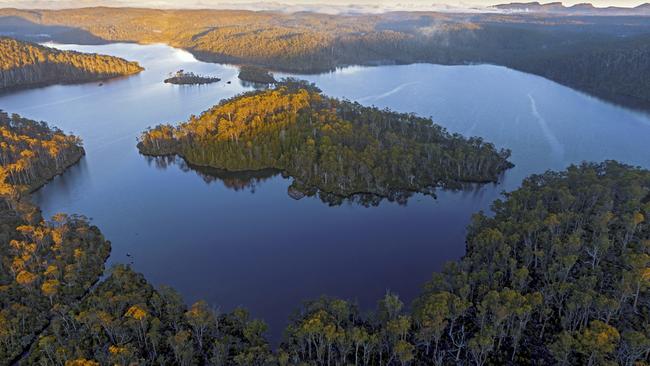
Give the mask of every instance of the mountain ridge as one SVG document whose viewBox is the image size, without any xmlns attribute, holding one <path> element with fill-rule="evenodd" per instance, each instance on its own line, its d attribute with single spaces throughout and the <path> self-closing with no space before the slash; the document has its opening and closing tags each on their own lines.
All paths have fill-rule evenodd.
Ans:
<svg viewBox="0 0 650 366">
<path fill-rule="evenodd" d="M 633 7 L 610 6 L 608 7 L 597 7 L 590 3 L 582 3 L 566 6 L 561 2 L 552 2 L 543 4 L 537 1 L 530 2 L 514 2 L 495 5 L 491 7 L 496 10 L 513 13 L 536 13 L 566 15 L 577 15 L 626 16 L 650 16 L 650 3 L 646 3 Z"/>
</svg>

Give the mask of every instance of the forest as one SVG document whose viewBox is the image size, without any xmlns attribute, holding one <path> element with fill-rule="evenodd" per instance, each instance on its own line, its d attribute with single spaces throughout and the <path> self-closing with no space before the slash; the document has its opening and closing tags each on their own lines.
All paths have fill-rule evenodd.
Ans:
<svg viewBox="0 0 650 366">
<path fill-rule="evenodd" d="M 302 73 L 309 72 L 324 72 L 348 65 L 404 64 L 422 62 L 441 64 L 496 64 L 539 75 L 608 100 L 646 110 L 650 108 L 650 90 L 646 87 L 650 72 L 650 57 L 646 57 L 650 26 L 645 16 L 567 16 L 547 14 L 464 14 L 421 12 L 349 15 L 333 15 L 304 12 L 296 14 L 223 10 L 166 10 L 119 8 L 85 8 L 52 11 L 0 9 L 0 19 L 6 19 L 7 26 L 0 28 L 28 39 L 34 34 L 46 33 L 65 42 L 91 43 L 114 42 L 166 43 L 187 50 L 203 61 L 259 66 L 273 70 Z"/>
<path fill-rule="evenodd" d="M 59 83 L 73 83 L 103 80 L 119 76 L 125 76 L 139 73 L 144 69 L 135 62 L 130 62 L 117 57 L 94 54 L 87 54 L 71 51 L 62 51 L 32 43 L 20 41 L 0 36 L 0 91 L 9 89 L 31 87 Z"/>
<path fill-rule="evenodd" d="M 105 240 L 97 228 L 90 225 L 87 219 L 81 216 L 57 215 L 47 222 L 42 218 L 39 209 L 29 202 L 29 193 L 79 160 L 85 154 L 79 138 L 67 135 L 42 123 L 0 112 L 0 319 L 0 364 L 7 364 L 21 356 L 22 352 L 27 351 L 37 335 L 46 327 L 57 312 L 65 311 L 66 306 L 83 297 L 103 272 L 104 262 L 110 250 L 110 243 Z"/>
<path fill-rule="evenodd" d="M 295 179 L 289 189 L 293 198 L 318 194 L 324 201 L 335 203 L 337 198 L 368 194 L 399 201 L 409 192 L 433 193 L 434 187 L 459 188 L 465 183 L 496 182 L 502 173 L 513 165 L 508 160 L 511 151 L 498 149 L 479 138 L 466 138 L 448 132 L 428 119 L 409 114 L 398 113 L 326 97 L 312 84 L 288 78 L 273 89 L 249 92 L 224 101 L 197 117 L 192 116 L 189 121 L 178 126 L 160 125 L 143 133 L 137 146 L 143 154 L 156 156 L 178 154 L 193 165 L 206 166 L 232 171 L 242 171 L 272 169 L 280 170 Z"/>
<path fill-rule="evenodd" d="M 187 307 L 178 293 L 167 287 L 155 289 L 127 266 L 114 267 L 103 281 L 79 301 L 58 309 L 25 358 L 27 364 L 50 365 L 158 364 L 203 365 L 487 365 L 491 364 L 642 365 L 650 361 L 650 229 L 646 219 L 650 209 L 650 172 L 611 161 L 569 167 L 565 172 L 549 172 L 527 178 L 521 188 L 494 202 L 491 215 L 477 213 L 468 229 L 466 254 L 459 262 L 451 262 L 424 285 L 421 295 L 408 306 L 394 293 L 386 293 L 373 312 L 362 311 L 353 302 L 326 297 L 306 302 L 292 315 L 279 348 L 273 350 L 264 336 L 266 324 L 251 318 L 243 308 L 222 314 L 201 300 Z"/>
<path fill-rule="evenodd" d="M 181 365 L 489 365 L 504 364 L 615 365 L 644 365 L 650 361 L 650 171 L 610 161 L 572 166 L 561 172 L 551 171 L 525 179 L 521 187 L 493 203 L 491 213 L 477 213 L 468 227 L 464 258 L 448 264 L 425 284 L 420 295 L 410 304 L 404 304 L 395 293 L 387 292 L 372 312 L 362 311 L 353 301 L 324 297 L 299 304 L 278 347 L 274 350 L 264 336 L 268 327 L 241 308 L 223 314 L 202 301 L 187 306 L 179 294 L 167 287 L 155 288 L 128 266 L 117 265 L 100 281 L 110 244 L 85 217 L 59 214 L 45 222 L 29 199 L 29 192 L 77 161 L 84 152 L 79 139 L 44 124 L 1 112 L 0 249 L 0 363 L 38 365 L 174 364 Z M 338 101 L 327 99 L 301 82 L 275 91 L 256 92 L 224 103 L 225 107 L 244 98 L 275 92 L 288 99 L 303 98 L 287 105 L 293 107 L 308 97 L 343 110 Z"/>
<path fill-rule="evenodd" d="M 644 365 L 650 362 L 650 227 L 646 221 L 650 208 L 650 172 L 609 161 L 570 167 L 564 172 L 549 172 L 527 178 L 520 188 L 493 203 L 491 216 L 478 212 L 468 228 L 466 255 L 458 262 L 449 262 L 440 273 L 435 273 L 408 311 L 396 295 L 387 293 L 371 316 L 362 316 L 353 304 L 338 299 L 324 299 L 306 304 L 288 326 L 281 350 L 287 353 L 294 364 L 333 365 L 453 365 L 555 364 L 562 365 Z"/>
</svg>

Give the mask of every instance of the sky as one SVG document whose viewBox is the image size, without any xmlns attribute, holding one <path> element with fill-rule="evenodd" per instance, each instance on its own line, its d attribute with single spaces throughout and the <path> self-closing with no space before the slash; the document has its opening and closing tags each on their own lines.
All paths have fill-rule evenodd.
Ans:
<svg viewBox="0 0 650 366">
<path fill-rule="evenodd" d="M 160 8 L 208 8 L 227 9 L 236 8 L 255 10 L 288 10 L 293 11 L 304 10 L 323 11 L 327 12 L 337 8 L 355 8 L 372 12 L 377 12 L 387 10 L 435 10 L 471 8 L 479 8 L 501 3 L 505 3 L 513 1 L 527 2 L 532 0 L 399 0 L 269 0 L 0 0 L 0 7 L 35 8 L 66 8 L 103 5 L 108 6 L 126 6 Z M 650 0 L 565 0 L 563 4 L 568 5 L 584 2 L 590 2 L 596 6 L 602 7 L 609 6 L 618 6 L 631 7 L 639 5 Z M 542 3 L 550 2 L 542 0 Z"/>
</svg>

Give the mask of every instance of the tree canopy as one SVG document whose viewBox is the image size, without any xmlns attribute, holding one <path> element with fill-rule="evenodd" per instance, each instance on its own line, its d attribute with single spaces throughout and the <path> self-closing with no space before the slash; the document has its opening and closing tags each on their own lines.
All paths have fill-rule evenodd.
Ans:
<svg viewBox="0 0 650 366">
<path fill-rule="evenodd" d="M 136 74 L 143 70 L 138 63 L 111 56 L 92 54 L 87 54 L 71 51 L 63 51 L 5 37 L 0 37 L 0 90 L 14 88 L 19 88 L 56 83 L 70 83 L 102 80 L 115 77 Z"/>
<path fill-rule="evenodd" d="M 243 308 L 220 314 L 201 300 L 187 307 L 177 293 L 167 287 L 153 288 L 144 277 L 125 266 L 114 267 L 106 279 L 96 286 L 111 245 L 84 217 L 60 214 L 45 222 L 25 194 L 75 162 L 83 151 L 78 139 L 34 121 L 0 113 L 2 160 L 0 223 L 0 364 L 8 364 L 18 359 L 27 364 L 49 365 L 150 364 L 206 365 L 423 365 L 472 364 L 646 365 L 650 360 L 650 171 L 614 162 L 584 163 L 561 172 L 548 172 L 526 178 L 520 188 L 494 202 L 491 214 L 477 213 L 468 228 L 466 256 L 449 264 L 424 285 L 422 293 L 408 308 L 395 293 L 387 292 L 373 312 L 362 312 L 354 302 L 326 297 L 304 303 L 290 319 L 280 346 L 273 351 L 265 337 L 266 324 L 252 319 Z M 286 91 L 270 90 L 289 100 L 290 107 L 320 96 L 314 89 L 285 85 Z M 228 109 L 214 112 L 223 116 Z"/>
<path fill-rule="evenodd" d="M 295 198 L 305 195 L 319 194 L 323 200 L 334 203 L 339 202 L 341 198 L 368 195 L 403 200 L 412 192 L 432 193 L 435 187 L 457 188 L 468 182 L 496 182 L 501 173 L 513 165 L 508 162 L 509 150 L 500 150 L 478 138 L 467 139 L 457 134 L 451 134 L 428 119 L 409 114 L 398 113 L 325 97 L 312 85 L 297 80 L 287 80 L 273 89 L 251 92 L 223 101 L 198 117 L 192 116 L 189 121 L 178 126 L 160 125 L 143 133 L 138 146 L 141 152 L 148 155 L 178 154 L 192 164 L 234 171 L 269 169 L 280 169 L 295 179 L 289 190 Z"/>
<path fill-rule="evenodd" d="M 49 221 L 43 220 L 37 207 L 30 203 L 28 193 L 35 189 L 79 160 L 84 152 L 79 139 L 49 127 L 45 123 L 28 120 L 16 115 L 10 116 L 0 110 L 0 364 L 9 364 L 24 351 L 28 350 L 35 337 L 48 325 L 51 318 L 64 307 L 83 297 L 103 272 L 104 262 L 110 250 L 110 243 L 105 240 L 97 228 L 90 225 L 88 220 L 81 216 L 58 214 Z"/>
</svg>

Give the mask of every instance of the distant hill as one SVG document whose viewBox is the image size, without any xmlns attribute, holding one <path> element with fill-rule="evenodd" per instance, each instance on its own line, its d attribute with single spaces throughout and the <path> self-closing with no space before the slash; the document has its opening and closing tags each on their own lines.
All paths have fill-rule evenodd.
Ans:
<svg viewBox="0 0 650 366">
<path fill-rule="evenodd" d="M 63 51 L 31 43 L 4 37 L 0 37 L 0 91 L 7 89 L 20 88 L 59 83 L 70 83 L 94 81 L 135 74 L 143 70 L 138 63 L 111 56 L 92 54 L 86 54 L 70 51 Z"/>
<path fill-rule="evenodd" d="M 381 14 L 333 15 L 309 13 L 284 13 L 223 10 L 175 10 L 116 8 L 91 8 L 56 10 L 34 10 L 0 9 L 0 34 L 12 34 L 13 38 L 32 40 L 50 39 L 62 43 L 92 44 L 113 42 L 164 43 L 186 50 L 202 61 L 256 66 L 272 71 L 299 73 L 325 72 L 349 65 L 405 64 L 423 62 L 448 65 L 485 63 L 496 64 L 543 76 L 566 85 L 618 103 L 650 110 L 650 90 L 647 86 L 650 69 L 645 58 L 647 54 L 646 40 L 650 30 L 648 18 L 637 14 L 650 14 L 650 4 L 634 8 L 595 8 L 589 4 L 567 7 L 559 3 L 515 3 L 499 6 L 502 11 L 482 14 L 458 14 L 427 12 L 396 12 Z M 602 15 L 634 12 L 638 15 L 625 17 L 580 15 L 595 12 Z M 587 62 L 595 55 L 599 55 L 612 62 Z M 622 49 L 629 58 L 620 58 L 618 52 Z"/>
<path fill-rule="evenodd" d="M 607 7 L 599 8 L 590 3 L 586 3 L 576 4 L 572 6 L 565 6 L 560 2 L 555 2 L 544 4 L 537 2 L 515 2 L 511 3 L 496 5 L 493 8 L 504 11 L 518 13 L 518 12 L 531 13 L 559 14 L 568 15 L 593 16 L 650 16 L 650 3 L 646 3 L 633 8 L 625 7 Z"/>
</svg>

